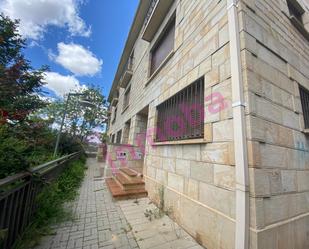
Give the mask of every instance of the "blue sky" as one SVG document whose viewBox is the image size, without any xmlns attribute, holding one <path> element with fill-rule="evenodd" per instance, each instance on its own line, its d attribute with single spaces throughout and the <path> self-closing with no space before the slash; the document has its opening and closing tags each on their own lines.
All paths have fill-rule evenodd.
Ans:
<svg viewBox="0 0 309 249">
<path fill-rule="evenodd" d="M 93 84 L 98 85 L 103 89 L 103 94 L 107 96 L 113 80 L 118 64 L 139 0 L 49 0 L 0 0 L 0 10 L 11 17 L 21 19 L 21 25 L 20 32 L 28 41 L 29 46 L 25 51 L 26 56 L 31 62 L 36 69 L 42 65 L 49 65 L 51 73 L 46 78 L 48 91 L 52 93 L 52 96 L 61 96 L 66 93 L 72 88 Z"/>
</svg>

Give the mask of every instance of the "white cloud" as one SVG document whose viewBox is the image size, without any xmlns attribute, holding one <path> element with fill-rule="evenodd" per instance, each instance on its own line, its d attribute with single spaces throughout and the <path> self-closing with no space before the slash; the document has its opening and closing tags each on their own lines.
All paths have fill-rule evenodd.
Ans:
<svg viewBox="0 0 309 249">
<path fill-rule="evenodd" d="M 69 76 L 71 75 L 65 76 L 55 72 L 46 72 L 45 75 L 45 80 L 47 84 L 44 86 L 46 87 L 54 92 L 57 96 L 62 97 L 66 94 L 70 92 L 72 92 L 77 91 L 88 88 L 86 86 L 81 84 L 74 76 Z"/>
<path fill-rule="evenodd" d="M 40 99 L 48 103 L 52 103 L 56 101 L 56 99 L 52 97 L 48 96 L 38 95 Z"/>
<path fill-rule="evenodd" d="M 2 12 L 14 19 L 20 19 L 20 32 L 24 37 L 36 40 L 43 38 L 45 32 L 48 26 L 51 25 L 68 29 L 71 35 L 90 36 L 91 32 L 90 28 L 86 26 L 85 22 L 79 17 L 78 8 L 82 1 L 80 0 L 0 0 L 0 12 Z"/>
<path fill-rule="evenodd" d="M 58 55 L 52 54 L 54 53 L 49 52 L 49 59 L 53 60 L 76 75 L 81 76 L 92 76 L 96 74 L 101 71 L 101 67 L 103 63 L 103 61 L 95 56 L 92 52 L 80 45 L 72 43 L 68 44 L 60 42 L 62 43 L 58 43 Z"/>
</svg>

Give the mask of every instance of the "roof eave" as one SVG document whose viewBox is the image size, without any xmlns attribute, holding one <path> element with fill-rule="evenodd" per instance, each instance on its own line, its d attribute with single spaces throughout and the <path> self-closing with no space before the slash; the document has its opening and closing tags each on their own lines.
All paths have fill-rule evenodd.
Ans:
<svg viewBox="0 0 309 249">
<path fill-rule="evenodd" d="M 127 38 L 126 42 L 120 61 L 118 65 L 117 71 L 115 75 L 111 89 L 108 97 L 108 101 L 111 102 L 114 93 L 117 89 L 117 85 L 121 77 L 121 75 L 128 60 L 132 50 L 139 35 L 143 26 L 146 15 L 149 8 L 150 2 L 149 0 L 140 0 L 135 16 L 132 23 L 130 31 Z"/>
</svg>

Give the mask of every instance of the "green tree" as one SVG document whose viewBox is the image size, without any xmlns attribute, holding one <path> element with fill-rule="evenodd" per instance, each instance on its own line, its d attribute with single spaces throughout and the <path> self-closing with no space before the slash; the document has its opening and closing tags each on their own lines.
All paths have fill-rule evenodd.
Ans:
<svg viewBox="0 0 309 249">
<path fill-rule="evenodd" d="M 93 129 L 96 127 L 101 126 L 106 123 L 107 119 L 107 102 L 105 98 L 101 93 L 100 89 L 98 88 L 93 87 L 88 89 L 87 89 L 82 92 L 85 96 L 86 100 L 92 103 L 96 107 L 83 107 L 83 120 L 78 130 L 79 130 L 82 140 L 87 136 L 91 134 Z"/>
<path fill-rule="evenodd" d="M 23 52 L 26 42 L 18 33 L 18 28 L 19 22 L 10 19 L 2 14 L 0 14 L 0 178 L 16 173 L 45 160 L 48 155 L 47 151 L 51 148 L 51 141 L 54 141 L 54 136 L 52 132 L 48 127 L 50 125 L 41 119 L 32 119 L 30 114 L 47 104 L 38 96 L 44 83 L 43 80 L 43 75 L 45 68 L 35 70 L 31 67 L 30 62 L 25 59 Z"/>
<path fill-rule="evenodd" d="M 9 121 L 10 124 L 16 124 L 25 120 L 29 114 L 46 105 L 46 103 L 37 95 L 41 92 L 41 88 L 44 84 L 44 72 L 48 68 L 44 67 L 38 70 L 34 70 L 31 66 L 29 61 L 25 59 L 22 51 L 25 47 L 26 41 L 19 35 L 18 30 L 19 21 L 14 21 L 0 13 L 0 111 L 0 115 L 2 115 L 2 123 Z"/>
<path fill-rule="evenodd" d="M 29 61 L 24 58 L 23 51 L 27 43 L 18 33 L 19 21 L 14 21 L 5 16 L 0 13 L 0 178 L 23 171 L 29 167 L 34 166 L 49 161 L 53 156 L 53 151 L 56 139 L 56 132 L 50 128 L 54 121 L 61 117 L 62 109 L 62 103 L 55 105 L 53 111 L 54 115 L 50 117 L 34 115 L 42 108 L 47 108 L 48 104 L 38 95 L 42 93 L 42 87 L 44 84 L 44 73 L 47 68 L 43 67 L 38 70 L 32 68 Z M 81 143 L 67 134 L 61 138 L 59 149 L 60 154 L 66 154 L 82 150 Z"/>
<path fill-rule="evenodd" d="M 102 95 L 101 90 L 97 87 L 92 86 L 90 88 L 81 90 L 81 92 L 75 92 L 83 95 L 81 96 L 71 96 L 70 100 L 67 106 L 65 123 L 64 124 L 63 131 L 70 135 L 74 137 L 79 137 L 82 142 L 85 137 L 92 133 L 92 130 L 96 127 L 101 126 L 106 122 L 107 118 L 106 114 L 107 110 L 107 105 L 105 97 Z M 64 112 L 65 107 L 67 98 L 62 99 L 64 100 L 59 100 L 49 105 L 45 108 L 41 110 L 38 114 L 40 116 L 48 117 L 55 126 L 59 127 L 61 123 L 62 116 Z M 85 103 L 91 103 L 91 105 L 85 105 Z"/>
</svg>

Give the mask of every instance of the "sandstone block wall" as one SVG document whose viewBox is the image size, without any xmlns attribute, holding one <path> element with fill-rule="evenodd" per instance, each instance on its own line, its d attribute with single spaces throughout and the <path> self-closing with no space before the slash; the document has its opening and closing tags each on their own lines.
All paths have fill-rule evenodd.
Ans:
<svg viewBox="0 0 309 249">
<path fill-rule="evenodd" d="M 243 72 L 246 98 L 248 104 L 246 112 L 248 143 L 250 150 L 250 183 L 251 225 L 252 229 L 251 248 L 298 248 L 303 249 L 309 247 L 309 137 L 303 132 L 304 124 L 299 92 L 299 84 L 309 89 L 309 42 L 297 30 L 291 23 L 287 17 L 288 11 L 286 0 L 245 0 L 241 6 L 240 12 L 241 25 L 242 53 Z M 309 9 L 308 1 L 299 1 L 308 13 Z"/>
<path fill-rule="evenodd" d="M 122 112 L 124 89 L 120 89 L 117 120 L 109 129 L 109 134 L 114 134 L 125 127 L 125 122 L 131 120 L 128 142 L 135 145 L 136 135 L 146 129 L 148 139 L 144 161 L 145 184 L 151 198 L 159 203 L 163 185 L 165 205 L 175 219 L 193 236 L 203 245 L 209 249 L 223 249 L 234 248 L 235 229 L 235 169 L 231 80 L 227 10 L 226 0 L 217 1 L 209 0 L 177 0 L 166 17 L 156 35 L 153 42 L 149 43 L 141 39 L 142 31 L 134 47 L 135 61 L 131 83 L 131 100 L 128 108 Z M 239 16 L 244 89 L 246 100 L 246 116 L 250 181 L 250 249 L 261 248 L 308 248 L 309 220 L 309 139 L 303 132 L 304 123 L 298 88 L 298 83 L 309 89 L 309 50 L 308 42 L 291 24 L 282 11 L 286 10 L 286 0 L 241 0 L 239 4 Z M 210 113 L 208 107 L 212 102 L 205 101 L 205 139 L 194 144 L 186 143 L 154 145 L 148 142 L 154 138 L 153 129 L 156 125 L 156 106 L 201 77 L 205 79 L 205 96 L 219 92 L 225 99 L 227 107 L 217 113 Z M 149 70 L 150 50 L 169 19 L 176 10 L 176 28 L 174 53 L 154 78 L 149 79 Z M 142 121 L 138 113 L 147 106 L 149 107 L 148 118 Z"/>
</svg>

